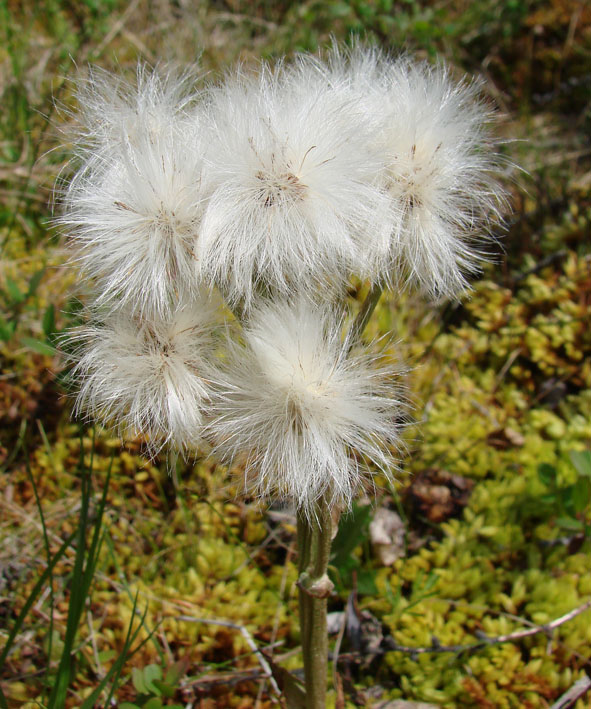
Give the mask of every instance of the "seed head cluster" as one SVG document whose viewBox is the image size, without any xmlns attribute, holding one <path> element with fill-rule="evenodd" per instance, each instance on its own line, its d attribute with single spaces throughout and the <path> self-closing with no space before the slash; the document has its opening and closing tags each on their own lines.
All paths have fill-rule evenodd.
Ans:
<svg viewBox="0 0 591 709">
<path fill-rule="evenodd" d="M 310 515 L 319 496 L 346 507 L 372 466 L 388 473 L 399 439 L 402 411 L 398 370 L 347 335 L 346 289 L 352 277 L 396 289 L 414 287 L 432 298 L 458 296 L 483 257 L 504 208 L 504 195 L 497 179 L 500 164 L 490 127 L 493 117 L 475 82 L 453 80 L 449 69 L 358 47 L 348 52 L 335 49 L 324 59 L 304 55 L 252 73 L 241 68 L 217 84 L 208 84 L 194 68 L 182 74 L 140 66 L 134 83 L 95 69 L 79 85 L 72 175 L 64 188 L 61 222 L 91 294 L 87 324 L 74 334 L 73 377 L 78 389 L 77 410 L 116 428 L 122 436 L 143 435 L 153 450 L 168 442 L 186 453 L 205 441 L 219 460 L 242 468 L 247 489 L 258 495 L 286 498 Z M 237 315 L 235 322 L 222 324 L 229 307 Z"/>
</svg>

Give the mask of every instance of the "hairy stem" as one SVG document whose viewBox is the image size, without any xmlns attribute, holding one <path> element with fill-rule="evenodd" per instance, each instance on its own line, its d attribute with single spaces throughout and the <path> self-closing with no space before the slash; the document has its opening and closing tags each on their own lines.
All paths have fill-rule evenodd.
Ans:
<svg viewBox="0 0 591 709">
<path fill-rule="evenodd" d="M 317 502 L 313 518 L 308 517 L 304 512 L 297 512 L 297 534 L 299 553 L 299 577 L 298 581 L 299 593 L 300 623 L 304 664 L 307 709 L 325 709 L 326 703 L 328 648 L 327 621 L 327 599 L 334 587 L 327 574 L 332 534 L 332 522 L 329 504 L 324 496 Z"/>
</svg>

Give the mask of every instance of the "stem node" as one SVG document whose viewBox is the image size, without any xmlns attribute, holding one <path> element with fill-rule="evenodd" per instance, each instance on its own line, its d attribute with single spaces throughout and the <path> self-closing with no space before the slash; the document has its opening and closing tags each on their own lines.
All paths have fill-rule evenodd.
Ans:
<svg viewBox="0 0 591 709">
<path fill-rule="evenodd" d="M 303 572 L 300 576 L 296 584 L 302 591 L 310 596 L 317 598 L 328 598 L 331 594 L 334 588 L 334 584 L 330 579 L 327 574 L 323 574 L 320 578 L 312 578 L 307 572 Z"/>
</svg>

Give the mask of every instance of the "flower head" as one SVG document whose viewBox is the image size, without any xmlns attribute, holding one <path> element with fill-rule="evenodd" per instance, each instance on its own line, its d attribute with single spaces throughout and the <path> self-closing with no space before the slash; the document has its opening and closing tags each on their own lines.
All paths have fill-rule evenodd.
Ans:
<svg viewBox="0 0 591 709">
<path fill-rule="evenodd" d="M 484 246 L 492 224 L 499 219 L 505 195 L 497 180 L 499 161 L 496 143 L 489 129 L 494 115 L 479 95 L 478 82 L 454 81 L 446 67 L 413 62 L 407 55 L 392 58 L 375 49 L 357 46 L 348 51 L 335 47 L 323 61 L 304 55 L 298 61 L 314 71 L 316 81 L 328 86 L 365 112 L 367 123 L 377 125 L 377 149 L 384 159 L 384 188 L 391 200 L 390 250 L 386 259 L 382 250 L 375 251 L 373 280 L 383 278 L 396 287 L 406 282 L 417 285 L 430 296 L 454 296 L 467 285 L 466 276 L 478 270 L 478 262 L 486 257 Z M 370 239 L 365 246 L 369 250 L 376 248 Z"/>
<path fill-rule="evenodd" d="M 115 96 L 106 106 L 104 122 L 99 122 L 97 101 L 106 91 L 107 79 L 91 83 L 85 94 L 90 106 L 86 106 L 90 147 L 81 142 L 82 163 L 65 196 L 65 211 L 59 222 L 68 228 L 84 272 L 98 282 L 98 303 L 130 308 L 141 312 L 156 312 L 166 315 L 174 309 L 180 290 L 194 294 L 200 287 L 196 273 L 195 246 L 202 213 L 202 148 L 198 123 L 184 114 L 180 88 L 169 75 L 166 80 L 140 72 L 138 85 L 134 93 L 128 88 L 123 99 L 117 95 L 118 84 L 112 87 Z"/>
<path fill-rule="evenodd" d="M 408 281 L 417 283 L 430 296 L 453 296 L 467 286 L 466 275 L 478 271 L 478 262 L 487 256 L 481 246 L 493 221 L 499 220 L 504 194 L 496 178 L 499 170 L 498 157 L 489 129 L 492 112 L 479 98 L 477 83 L 453 82 L 446 68 L 413 63 L 404 57 L 392 64 L 385 90 L 383 145 L 388 164 L 387 187 L 401 214 L 401 221 L 393 237 L 392 249 L 393 265 L 390 269 L 390 279 L 396 283 L 404 273 Z"/>
<path fill-rule="evenodd" d="M 148 65 L 139 63 L 137 68 L 135 80 L 130 82 L 122 75 L 113 74 L 97 67 L 91 67 L 87 78 L 77 81 L 76 94 L 78 110 L 74 115 L 75 129 L 74 145 L 77 160 L 83 164 L 88 161 L 93 162 L 107 154 L 117 154 L 122 146 L 128 143 L 135 144 L 136 139 L 142 140 L 144 136 L 155 137 L 169 133 L 182 125 L 200 98 L 200 93 L 195 89 L 200 74 L 196 66 L 190 66 L 181 71 L 161 66 L 152 69 Z"/>
<path fill-rule="evenodd" d="M 378 184 L 383 162 L 377 150 L 371 150 L 371 129 L 364 114 L 325 83 L 315 80 L 313 68 L 302 65 L 296 72 L 281 66 L 274 71 L 264 67 L 258 76 L 229 78 L 221 88 L 212 90 L 208 107 L 207 202 L 198 247 L 199 262 L 204 276 L 221 285 L 232 300 L 244 300 L 248 304 L 259 287 L 287 293 L 303 280 L 318 290 L 318 284 L 340 284 L 354 271 L 365 268 L 366 240 L 377 241 L 389 233 L 387 196 Z"/>
<path fill-rule="evenodd" d="M 227 461 L 244 461 L 247 486 L 260 495 L 276 495 L 293 500 L 300 509 L 310 514 L 316 499 L 325 494 L 333 504 L 348 505 L 362 478 L 362 458 L 389 472 L 392 464 L 389 446 L 397 443 L 400 426 L 401 404 L 393 385 L 393 368 L 381 366 L 368 354 L 348 354 L 349 344 L 341 339 L 341 323 L 330 311 L 300 300 L 295 306 L 280 302 L 266 305 L 254 312 L 245 332 L 245 346 L 229 343 L 228 366 L 216 390 L 213 407 L 214 415 L 209 425 L 215 444 L 214 450 Z"/>
<path fill-rule="evenodd" d="M 203 300 L 192 306 L 179 306 L 168 321 L 158 317 L 148 320 L 126 311 L 111 313 L 102 323 L 89 325 L 73 336 L 78 350 L 75 354 L 76 363 L 72 376 L 78 387 L 76 410 L 108 424 L 114 424 L 123 436 L 148 435 L 152 449 L 168 441 L 180 448 L 195 446 L 201 435 L 204 407 L 209 401 L 210 391 L 208 358 L 211 350 L 211 325 L 213 314 L 209 303 Z"/>
</svg>

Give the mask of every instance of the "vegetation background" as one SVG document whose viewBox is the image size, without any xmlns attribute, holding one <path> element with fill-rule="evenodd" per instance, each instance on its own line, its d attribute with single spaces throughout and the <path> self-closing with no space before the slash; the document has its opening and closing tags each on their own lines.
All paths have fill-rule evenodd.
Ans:
<svg viewBox="0 0 591 709">
<path fill-rule="evenodd" d="M 460 304 L 429 305 L 415 295 L 384 299 L 369 335 L 393 329 L 407 363 L 417 425 L 408 430 L 408 450 L 395 486 L 380 488 L 376 503 L 361 502 L 343 522 L 333 550 L 332 571 L 338 591 L 330 601 L 334 654 L 331 706 L 396 708 L 401 699 L 442 707 L 548 707 L 591 672 L 591 453 L 591 243 L 591 6 L 583 0 L 355 0 L 315 2 L 217 0 L 0 0 L 0 707 L 267 707 L 277 702 L 276 686 L 266 675 L 265 657 L 295 672 L 299 669 L 294 521 L 286 509 L 263 509 L 251 500 L 236 499 L 228 472 L 207 459 L 189 462 L 145 459 L 140 440 L 122 443 L 107 432 L 72 421 L 56 341 L 62 331 L 76 322 L 83 294 L 51 222 L 53 185 L 69 158 L 58 129 L 69 120 L 62 108 L 72 106 L 73 78 L 90 63 L 132 73 L 137 60 L 191 62 L 198 58 L 214 78 L 239 59 L 249 62 L 359 38 L 396 52 L 404 49 L 424 58 L 443 57 L 460 74 L 478 75 L 504 115 L 505 155 L 521 168 L 506 172 L 514 210 L 497 259 Z M 591 707 L 591 692 L 577 700 L 576 708 Z M 503 641 L 503 636 L 527 629 L 533 634 Z"/>
</svg>

